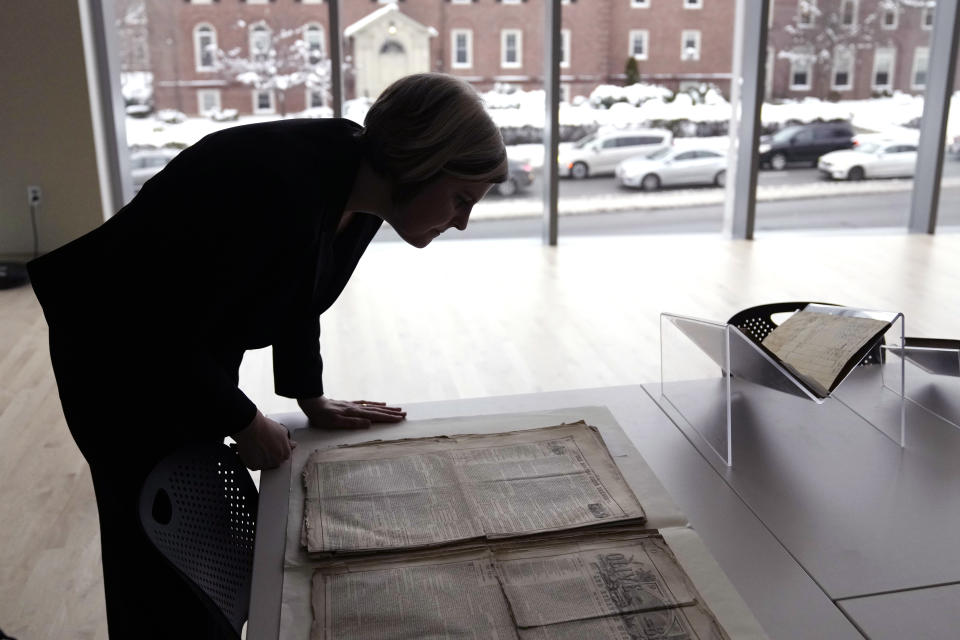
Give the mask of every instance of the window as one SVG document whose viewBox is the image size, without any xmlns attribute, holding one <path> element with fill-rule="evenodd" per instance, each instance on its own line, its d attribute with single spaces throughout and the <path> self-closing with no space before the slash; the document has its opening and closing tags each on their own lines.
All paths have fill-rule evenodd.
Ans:
<svg viewBox="0 0 960 640">
<path fill-rule="evenodd" d="M 899 11 L 894 7 L 885 9 L 883 11 L 881 19 L 882 28 L 891 30 L 897 28 L 898 25 Z"/>
<path fill-rule="evenodd" d="M 702 9 L 703 5 L 701 0 L 683 0 L 683 5 L 685 9 Z"/>
<path fill-rule="evenodd" d="M 571 99 L 571 87 L 569 83 L 560 83 L 560 102 L 570 103 Z"/>
<path fill-rule="evenodd" d="M 791 57 L 790 82 L 790 90 L 811 90 L 812 61 L 812 56 L 808 54 L 799 53 Z"/>
<path fill-rule="evenodd" d="M 272 90 L 255 90 L 253 93 L 253 112 L 256 114 L 271 114 L 275 112 L 275 108 L 274 95 Z"/>
<path fill-rule="evenodd" d="M 472 4 L 473 0 L 451 0 L 452 5 L 453 4 Z"/>
<path fill-rule="evenodd" d="M 501 0 L 502 4 L 521 4 L 522 0 Z"/>
<path fill-rule="evenodd" d="M 522 65 L 522 31 L 515 29 L 506 29 L 501 31 L 501 68 L 520 68 Z"/>
<path fill-rule="evenodd" d="M 196 71 L 212 71 L 216 69 L 215 60 L 215 54 L 217 47 L 216 32 L 213 27 L 207 24 L 201 24 L 194 27 L 194 43 Z"/>
<path fill-rule="evenodd" d="M 831 85 L 833 90 L 843 91 L 853 89 L 854 52 L 849 48 L 843 47 L 838 47 L 834 53 L 833 59 L 832 80 Z"/>
<path fill-rule="evenodd" d="M 246 0 L 244 1 L 248 4 L 267 4 L 271 1 L 269 0 Z"/>
<path fill-rule="evenodd" d="M 322 0 L 299 0 L 304 4 L 320 4 L 324 1 Z"/>
<path fill-rule="evenodd" d="M 875 50 L 874 56 L 873 85 L 874 90 L 888 91 L 892 90 L 893 82 L 894 57 L 895 53 L 893 49 L 880 48 Z"/>
<path fill-rule="evenodd" d="M 629 33 L 629 45 L 630 49 L 628 54 L 639 60 L 646 60 L 648 57 L 648 48 L 649 32 L 646 30 L 631 30 Z"/>
<path fill-rule="evenodd" d="M 455 69 L 472 68 L 472 30 L 468 29 L 451 29 L 452 53 L 451 67 Z"/>
<path fill-rule="evenodd" d="M 189 1 L 193 4 L 212 4 L 213 0 L 191 0 Z"/>
<path fill-rule="evenodd" d="M 561 29 L 560 54 L 560 67 L 565 68 L 570 68 L 571 42 L 571 33 L 570 29 Z"/>
<path fill-rule="evenodd" d="M 249 47 L 250 47 L 250 57 L 254 60 L 265 60 L 269 55 L 271 47 L 271 33 L 269 28 L 265 24 L 261 23 L 251 27 Z"/>
<path fill-rule="evenodd" d="M 198 107 L 198 113 L 202 115 L 211 112 L 220 111 L 221 107 L 221 97 L 220 90 L 212 89 L 201 89 L 197 91 Z"/>
<path fill-rule="evenodd" d="M 681 60 L 700 60 L 700 51 L 701 33 L 697 30 L 686 30 L 682 32 L 681 41 Z"/>
<path fill-rule="evenodd" d="M 306 25 L 304 29 L 304 41 L 307 47 L 308 61 L 312 64 L 317 64 L 323 60 L 325 56 L 324 34 L 322 26 L 314 23 Z"/>
<path fill-rule="evenodd" d="M 815 26 L 816 16 L 818 12 L 816 0 L 798 0 L 798 4 L 797 25 L 801 28 L 811 28 Z"/>
<path fill-rule="evenodd" d="M 308 86 L 306 90 L 306 104 L 308 109 L 318 108 L 325 106 L 324 91 L 317 87 L 310 87 Z"/>
<path fill-rule="evenodd" d="M 630 4 L 631 8 L 650 8 L 650 0 L 630 0 Z"/>
<path fill-rule="evenodd" d="M 848 26 L 852 26 L 856 24 L 857 18 L 857 8 L 858 3 L 857 0 L 843 0 L 841 8 L 841 24 Z"/>
<path fill-rule="evenodd" d="M 917 47 L 915 50 L 911 78 L 911 85 L 913 89 L 924 89 L 926 84 L 927 75 L 929 60 L 929 47 Z"/>
<path fill-rule="evenodd" d="M 933 26 L 934 14 L 934 9 L 930 7 L 924 7 L 922 11 L 921 24 L 921 28 L 925 30 L 931 30 Z"/>
</svg>

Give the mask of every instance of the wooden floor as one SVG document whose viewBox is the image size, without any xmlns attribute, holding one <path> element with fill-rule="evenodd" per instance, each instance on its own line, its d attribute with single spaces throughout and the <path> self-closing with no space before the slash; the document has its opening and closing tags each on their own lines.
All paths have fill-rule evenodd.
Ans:
<svg viewBox="0 0 960 640">
<path fill-rule="evenodd" d="M 399 403 L 649 382 L 659 376 L 659 315 L 663 310 L 723 321 L 740 308 L 773 301 L 816 300 L 905 313 L 907 335 L 960 338 L 960 235 L 769 235 L 754 242 L 721 240 L 714 236 L 674 236 L 571 239 L 552 249 L 529 240 L 445 242 L 421 251 L 392 242 L 372 245 L 343 296 L 322 320 L 327 395 L 336 398 L 382 400 Z M 47 328 L 30 288 L 0 291 L 0 628 L 21 640 L 40 638 L 106 638 L 97 521 L 89 472 L 71 440 L 62 417 L 46 346 Z M 265 412 L 292 410 L 296 405 L 273 395 L 269 350 L 248 353 L 241 370 L 241 386 Z"/>
</svg>

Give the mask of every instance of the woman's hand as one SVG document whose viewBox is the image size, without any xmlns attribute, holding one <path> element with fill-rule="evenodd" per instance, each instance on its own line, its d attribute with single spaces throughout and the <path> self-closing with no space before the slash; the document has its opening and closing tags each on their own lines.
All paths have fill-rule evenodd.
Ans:
<svg viewBox="0 0 960 640">
<path fill-rule="evenodd" d="M 406 413 L 399 407 L 388 407 L 382 402 L 359 401 L 351 402 L 339 401 L 321 397 L 298 399 L 298 404 L 309 420 L 311 426 L 315 428 L 330 429 L 366 429 L 376 422 L 384 422 L 393 423 L 405 420 Z"/>
<path fill-rule="evenodd" d="M 270 469 L 277 467 L 290 456 L 292 448 L 296 446 L 295 442 L 291 441 L 289 432 L 285 426 L 266 417 L 258 410 L 254 419 L 246 428 L 231 437 L 237 442 L 237 452 L 242 462 L 251 470 Z"/>
</svg>

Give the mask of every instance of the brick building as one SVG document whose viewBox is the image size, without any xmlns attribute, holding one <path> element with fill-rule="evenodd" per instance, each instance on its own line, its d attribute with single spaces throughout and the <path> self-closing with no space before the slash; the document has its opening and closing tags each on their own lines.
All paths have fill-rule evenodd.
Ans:
<svg viewBox="0 0 960 640">
<path fill-rule="evenodd" d="M 145 0 L 156 106 L 193 114 L 216 108 L 235 108 L 241 113 L 295 112 L 324 104 L 329 98 L 322 78 L 329 30 L 328 6 L 321 0 Z M 463 77 L 483 92 L 502 82 L 532 90 L 543 85 L 543 0 L 402 0 L 397 4 L 368 0 L 341 0 L 346 97 L 376 96 L 390 79 L 412 72 L 435 70 Z M 771 0 L 766 96 L 770 99 L 820 97 L 862 98 L 894 90 L 922 92 L 933 11 L 914 2 L 897 2 L 890 17 L 887 0 Z M 728 94 L 732 65 L 734 0 L 564 0 L 562 7 L 562 39 L 561 84 L 564 98 L 589 94 L 598 84 L 623 84 L 628 57 L 636 58 L 640 79 L 677 90 L 707 81 Z M 257 57 L 282 67 L 283 60 L 266 60 L 268 50 L 285 51 L 299 39 L 305 43 L 311 68 L 286 68 L 285 84 L 255 87 L 237 82 L 235 73 L 218 72 L 213 50 L 234 51 L 239 58 Z M 837 39 L 836 34 L 853 25 L 858 36 Z"/>
</svg>

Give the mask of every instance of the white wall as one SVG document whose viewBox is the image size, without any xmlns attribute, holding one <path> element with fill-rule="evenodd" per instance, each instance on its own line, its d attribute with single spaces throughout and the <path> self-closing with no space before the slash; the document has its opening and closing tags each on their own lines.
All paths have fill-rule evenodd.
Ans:
<svg viewBox="0 0 960 640">
<path fill-rule="evenodd" d="M 4 2 L 0 22 L 0 82 L 4 95 L 0 102 L 0 258 L 29 258 L 33 250 L 33 240 L 26 191 L 28 185 L 40 185 L 43 191 L 43 201 L 37 220 L 40 253 L 47 252 L 103 223 L 103 215 L 82 38 L 80 14 L 76 2 L 60 0 L 31 0 L 23 2 Z"/>
</svg>

